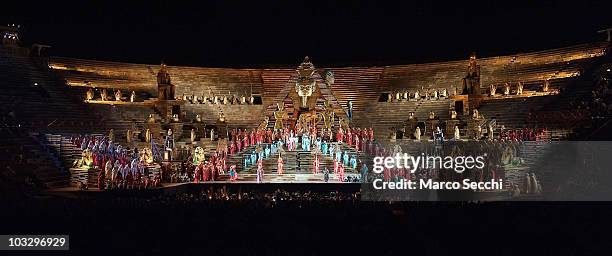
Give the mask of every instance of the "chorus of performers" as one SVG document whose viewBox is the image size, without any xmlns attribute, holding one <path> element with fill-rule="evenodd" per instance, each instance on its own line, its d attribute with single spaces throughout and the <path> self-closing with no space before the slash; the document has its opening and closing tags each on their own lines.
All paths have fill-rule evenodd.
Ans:
<svg viewBox="0 0 612 256">
<path fill-rule="evenodd" d="M 229 181 L 234 181 L 238 178 L 238 174 L 236 170 L 236 165 L 228 165 L 227 161 L 228 153 L 227 148 L 220 148 L 211 155 L 207 161 L 204 160 L 203 157 L 198 158 L 198 162 L 194 160 L 194 173 L 193 182 L 198 183 L 208 181 L 212 181 L 221 180 L 221 176 L 228 175 Z"/>
<path fill-rule="evenodd" d="M 73 167 L 84 167 L 90 169 L 98 170 L 97 184 L 99 189 L 121 189 L 150 188 L 160 186 L 161 180 L 161 176 L 150 177 L 146 170 L 146 165 L 152 162 L 152 157 L 149 150 L 144 150 L 140 154 L 136 148 L 132 150 L 124 148 L 120 145 L 116 145 L 112 140 L 106 137 L 85 135 L 84 136 L 72 137 L 71 142 L 75 145 L 80 146 L 84 157 L 76 161 Z"/>
<path fill-rule="evenodd" d="M 277 162 L 277 172 L 280 176 L 285 172 L 283 156 L 278 153 L 279 149 L 294 151 L 298 150 L 317 152 L 313 157 L 312 172 L 316 174 L 321 173 L 321 161 L 320 157 L 329 157 L 338 161 L 342 167 L 339 169 L 350 168 L 357 171 L 358 163 L 357 155 L 343 149 L 342 145 L 346 145 L 358 151 L 373 152 L 373 129 L 369 128 L 362 129 L 358 128 L 339 129 L 338 134 L 335 138 L 335 142 L 330 139 L 331 134 L 317 131 L 316 127 L 299 131 L 286 127 L 277 130 L 273 132 L 269 129 L 260 129 L 242 130 L 244 129 L 233 129 L 230 133 L 228 145 L 226 150 L 230 155 L 240 153 L 242 156 L 240 164 L 243 170 L 252 168 L 259 171 L 260 162 L 270 159 L 274 155 L 278 155 Z M 210 167 L 206 168 L 206 162 L 203 167 L 198 169 L 198 172 L 214 169 Z M 204 179 L 204 173 L 202 176 L 198 176 L 198 181 L 205 181 L 211 179 Z M 337 177 L 345 177 L 336 170 Z M 212 179 L 216 178 L 213 170 Z M 260 182 L 264 177 L 259 175 Z M 209 163 L 208 166 L 214 166 L 214 164 Z"/>
<path fill-rule="evenodd" d="M 499 139 L 505 141 L 540 141 L 545 139 L 545 135 L 547 130 L 543 128 L 528 128 L 506 129 L 502 126 L 499 132 Z"/>
<path fill-rule="evenodd" d="M 537 178 L 536 174 L 532 172 L 524 174 L 525 178 L 515 177 L 506 177 L 506 169 L 513 168 L 521 165 L 525 162 L 524 158 L 529 157 L 522 152 L 523 143 L 517 143 L 521 141 L 497 140 L 484 143 L 472 144 L 456 144 L 445 147 L 435 147 L 432 156 L 487 155 L 484 169 L 474 168 L 461 173 L 458 173 L 451 169 L 425 168 L 420 168 L 412 174 L 409 168 L 385 168 L 383 165 L 383 170 L 381 174 L 370 173 L 366 165 L 362 165 L 361 174 L 364 180 L 371 181 L 377 178 L 381 178 L 386 181 L 398 181 L 401 179 L 413 180 L 418 179 L 433 179 L 441 181 L 461 181 L 464 179 L 469 179 L 473 181 L 487 181 L 501 179 L 506 182 L 505 187 L 514 196 L 521 194 L 536 194 L 542 192 L 542 187 Z M 387 149 L 379 144 L 375 145 L 374 156 L 389 157 L 396 155 L 399 151 L 391 148 Z M 343 163 L 334 158 L 334 172 L 338 170 Z"/>
<path fill-rule="evenodd" d="M 271 155 L 276 154 L 280 146 L 280 142 L 276 142 L 271 144 L 258 146 L 254 149 L 242 155 L 244 156 L 243 163 L 243 168 L 246 169 L 256 164 L 260 160 L 269 159 Z"/>
</svg>

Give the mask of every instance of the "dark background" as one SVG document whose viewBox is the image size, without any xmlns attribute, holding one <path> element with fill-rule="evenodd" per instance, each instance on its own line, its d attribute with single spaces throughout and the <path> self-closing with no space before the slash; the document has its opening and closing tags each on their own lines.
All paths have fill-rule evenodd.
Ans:
<svg viewBox="0 0 612 256">
<path fill-rule="evenodd" d="M 469 52 L 476 51 L 480 57 L 567 46 L 572 44 L 605 40 L 605 36 L 595 31 L 612 26 L 611 1 L 456 1 L 452 2 L 432 1 L 302 1 L 274 1 L 195 1 L 191 2 L 169 1 L 88 1 L 73 2 L 43 1 L 37 2 L 17 1 L 17 5 L 3 9 L 0 23 L 22 23 L 24 45 L 34 42 L 52 45 L 52 55 L 156 64 L 162 59 L 171 65 L 220 66 L 236 66 L 295 65 L 301 61 L 304 55 L 310 55 L 316 65 L 340 65 L 414 63 L 468 58 Z"/>
</svg>

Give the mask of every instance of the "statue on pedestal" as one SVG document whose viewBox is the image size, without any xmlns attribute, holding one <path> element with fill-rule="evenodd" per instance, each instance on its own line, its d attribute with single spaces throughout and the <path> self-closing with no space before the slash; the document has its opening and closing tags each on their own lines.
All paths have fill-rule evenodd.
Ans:
<svg viewBox="0 0 612 256">
<path fill-rule="evenodd" d="M 510 93 L 510 85 L 509 83 L 505 83 L 504 88 L 504 95 L 509 95 Z"/>
<path fill-rule="evenodd" d="M 454 110 L 452 110 L 451 113 L 451 119 L 456 119 L 457 117 L 457 112 Z"/>
<path fill-rule="evenodd" d="M 482 128 L 479 124 L 478 126 L 476 126 L 475 138 L 476 140 L 480 140 L 480 139 L 482 136 Z"/>
<path fill-rule="evenodd" d="M 175 86 L 171 84 L 171 82 L 170 75 L 168 74 L 166 65 L 162 62 L 160 69 L 157 74 L 158 92 L 158 96 L 159 100 L 174 100 L 175 98 Z"/>
<path fill-rule="evenodd" d="M 126 133 L 126 141 L 127 143 L 131 143 L 132 141 L 132 132 L 129 128 Z"/>
<path fill-rule="evenodd" d="M 490 95 L 491 97 L 495 96 L 497 87 L 497 85 L 493 84 L 491 84 L 490 87 Z"/>
<path fill-rule="evenodd" d="M 92 88 L 89 88 L 86 93 L 86 100 L 88 100 L 88 101 L 93 99 L 94 97 L 94 92 Z"/>
<path fill-rule="evenodd" d="M 546 79 L 545 81 L 544 79 L 543 88 L 543 92 L 548 92 L 549 90 L 550 83 L 548 79 Z"/>
<path fill-rule="evenodd" d="M 134 102 L 136 96 L 135 91 L 132 91 L 130 97 L 130 102 Z"/>
<path fill-rule="evenodd" d="M 150 142 L 151 140 L 151 133 L 150 129 L 147 129 L 145 133 L 145 140 L 146 142 Z"/>
<path fill-rule="evenodd" d="M 190 137 L 192 145 L 196 140 L 196 136 L 195 129 L 191 129 Z"/>
<path fill-rule="evenodd" d="M 415 139 L 418 141 L 420 141 L 421 137 L 421 132 L 420 127 L 416 127 L 416 129 L 414 133 Z"/>
<path fill-rule="evenodd" d="M 523 91 L 523 84 L 522 82 L 518 82 L 517 89 L 516 95 L 517 94 L 518 95 L 522 95 Z"/>
<path fill-rule="evenodd" d="M 476 55 L 474 52 L 470 56 L 467 72 L 466 76 L 463 79 L 463 94 L 480 94 L 480 65 L 477 64 Z"/>
<path fill-rule="evenodd" d="M 116 89 L 114 96 L 115 96 L 115 100 L 117 101 L 121 101 L 122 95 L 121 91 L 118 89 L 117 91 Z"/>
<path fill-rule="evenodd" d="M 454 139 L 456 140 L 460 140 L 460 131 L 458 127 L 459 126 L 455 126 L 454 131 Z"/>
<path fill-rule="evenodd" d="M 476 109 L 474 109 L 473 112 L 472 118 L 475 119 L 480 119 L 481 116 L 480 115 L 478 110 Z"/>
<path fill-rule="evenodd" d="M 102 101 L 106 101 L 107 99 L 107 92 L 105 88 L 103 90 L 102 88 L 101 95 L 101 99 Z"/>
</svg>

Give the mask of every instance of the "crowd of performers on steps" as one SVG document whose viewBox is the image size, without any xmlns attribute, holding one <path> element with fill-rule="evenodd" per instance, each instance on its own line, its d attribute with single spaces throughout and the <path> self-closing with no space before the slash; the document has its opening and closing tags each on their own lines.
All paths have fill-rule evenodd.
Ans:
<svg viewBox="0 0 612 256">
<path fill-rule="evenodd" d="M 349 167 L 356 170 L 358 161 L 355 154 L 350 155 L 347 151 L 342 151 L 339 145 L 344 143 L 358 151 L 372 151 L 373 139 L 373 129 L 350 128 L 346 132 L 341 128 L 335 137 L 336 142 L 324 140 L 317 133 L 316 129 L 298 136 L 296 131 L 285 128 L 274 133 L 270 130 L 254 129 L 249 131 L 238 129 L 231 130 L 228 142 L 219 146 L 206 162 L 201 156 L 200 158 L 197 148 L 193 158 L 194 170 L 193 182 L 199 182 L 221 180 L 222 175 L 228 175 L 230 182 L 239 179 L 236 165 L 227 165 L 228 156 L 240 153 L 244 156 L 241 164 L 244 171 L 255 165 L 257 182 L 263 182 L 264 173 L 263 166 L 263 161 L 273 157 L 277 157 L 277 174 L 282 176 L 285 172 L 282 154 L 283 150 L 296 151 L 299 144 L 302 151 L 314 152 L 312 174 L 320 173 L 321 157 L 329 155 L 334 161 L 334 172 L 340 180 L 344 180 L 344 168 Z M 249 147 L 250 152 L 243 152 Z"/>
<path fill-rule="evenodd" d="M 214 153 L 206 159 L 203 148 L 197 147 L 191 157 L 193 168 L 182 182 L 200 182 L 222 180 L 223 175 L 230 181 L 236 181 L 238 177 L 237 165 L 228 163 L 228 156 L 243 152 L 245 170 L 252 165 L 256 166 L 256 182 L 265 182 L 263 161 L 269 159 L 275 160 L 277 164 L 276 175 L 282 175 L 286 172 L 282 152 L 297 150 L 311 152 L 313 164 L 311 172 L 315 175 L 321 173 L 324 181 L 328 181 L 332 170 L 320 170 L 322 158 L 329 157 L 333 162 L 333 174 L 339 182 L 346 181 L 346 167 L 359 172 L 360 180 L 372 178 L 366 165 L 348 150 L 343 150 L 344 145 L 372 156 L 392 156 L 402 151 L 400 146 L 387 148 L 373 141 L 373 134 L 370 129 L 350 129 L 346 131 L 339 129 L 334 142 L 325 140 L 308 132 L 298 135 L 295 131 L 287 129 L 280 130 L 273 141 L 265 136 L 265 132 L 254 130 L 249 132 L 238 129 L 231 131 L 231 140 L 226 143 L 219 143 Z M 113 141 L 111 137 L 84 135 L 71 138 L 71 142 L 82 150 L 82 158 L 75 161 L 74 167 L 86 167 L 99 170 L 98 185 L 99 189 L 111 189 L 150 188 L 160 186 L 161 179 L 159 175 L 151 176 L 147 171 L 146 166 L 154 163 L 151 151 L 148 147 L 141 150 L 125 148 Z M 385 169 L 381 175 L 384 180 L 392 180 L 400 178 L 414 179 L 427 177 L 448 180 L 460 179 L 469 176 L 474 180 L 486 180 L 504 177 L 504 168 L 521 165 L 523 157 L 516 142 L 521 137 L 529 139 L 529 130 L 520 134 L 508 132 L 509 139 L 491 141 L 481 145 L 483 151 L 489 154 L 490 167 L 483 171 L 462 174 L 444 173 L 434 169 L 426 169 L 411 174 L 408 170 L 398 169 Z M 524 181 L 509 185 L 509 189 L 518 193 L 539 193 L 541 189 L 534 173 L 526 173 Z M 445 177 L 449 175 L 460 175 L 461 177 Z M 457 152 L 449 152 L 453 154 L 461 153 L 460 147 Z M 502 129 L 504 136 L 506 131 Z M 246 148 L 250 152 L 244 152 Z"/>
<path fill-rule="evenodd" d="M 153 159 L 151 151 L 146 148 L 140 152 L 135 148 L 124 148 L 116 143 L 110 138 L 102 136 L 81 135 L 83 136 L 73 137 L 70 140 L 74 145 L 79 146 L 82 151 L 82 157 L 73 163 L 73 167 L 82 167 L 99 170 L 97 180 L 98 189 L 143 189 L 157 187 L 161 185 L 161 178 L 158 174 L 151 178 L 146 170 L 146 166 L 153 163 Z"/>
<path fill-rule="evenodd" d="M 245 157 L 242 168 L 246 169 L 255 164 L 258 181 L 262 182 L 264 177 L 263 160 L 275 157 L 278 164 L 276 172 L 279 176 L 285 174 L 284 161 L 281 153 L 285 150 L 296 151 L 299 144 L 302 151 L 313 152 L 313 174 L 326 173 L 320 170 L 322 158 L 328 156 L 333 159 L 334 165 L 333 172 L 341 182 L 346 178 L 344 174 L 345 168 L 357 169 L 359 160 L 356 155 L 342 149 L 341 145 L 344 144 L 357 150 L 372 154 L 380 150 L 378 146 L 374 147 L 372 129 L 349 128 L 345 130 L 340 128 L 335 136 L 317 136 L 317 129 L 297 135 L 297 131 L 286 128 L 273 133 L 268 130 L 254 129 L 250 131 L 237 129 L 232 130 L 229 142 L 218 145 L 217 149 L 206 160 L 204 149 L 196 147 L 189 160 L 193 162 L 192 174 L 182 179 L 174 173 L 166 177 L 170 182 L 189 181 L 200 182 L 222 180 L 225 175 L 229 181 L 235 181 L 239 178 L 236 164 L 228 164 L 228 156 L 242 152 Z M 151 148 L 144 148 L 139 152 L 137 148 L 131 149 L 125 148 L 113 141 L 113 138 L 101 136 L 81 135 L 70 140 L 82 149 L 82 158 L 75 161 L 74 167 L 85 167 L 99 170 L 98 185 L 100 189 L 129 188 L 138 188 L 159 186 L 161 182 L 160 175 L 150 178 L 145 173 L 145 166 L 154 164 Z M 251 152 L 244 152 L 248 147 Z M 334 140 L 326 141 L 332 137 Z"/>
</svg>

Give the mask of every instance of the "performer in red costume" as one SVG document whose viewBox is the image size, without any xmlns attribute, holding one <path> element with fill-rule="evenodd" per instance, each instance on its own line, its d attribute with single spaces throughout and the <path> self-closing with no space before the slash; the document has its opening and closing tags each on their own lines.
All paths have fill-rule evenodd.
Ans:
<svg viewBox="0 0 612 256">
<path fill-rule="evenodd" d="M 337 176 L 339 169 L 339 165 L 338 161 L 334 158 L 333 162 L 334 174 L 336 174 Z"/>
<path fill-rule="evenodd" d="M 249 139 L 247 135 L 245 133 L 245 136 L 243 138 L 243 148 L 247 148 L 249 145 Z"/>
<path fill-rule="evenodd" d="M 232 141 L 230 145 L 230 149 L 229 152 L 230 150 L 230 155 L 233 155 L 235 152 L 235 141 Z"/>
<path fill-rule="evenodd" d="M 319 157 L 318 154 L 316 154 L 314 155 L 313 164 L 313 172 L 315 175 L 319 173 L 320 165 L 319 161 Z"/>
<path fill-rule="evenodd" d="M 339 172 L 338 179 L 340 182 L 344 182 L 345 175 L 344 172 L 344 165 L 342 164 L 340 164 L 338 172 Z"/>
<path fill-rule="evenodd" d="M 356 134 L 355 137 L 355 147 L 356 151 L 359 151 L 360 149 L 360 140 L 359 135 Z"/>
<path fill-rule="evenodd" d="M 268 143 L 272 143 L 273 140 L 272 135 L 272 131 L 268 128 L 266 131 L 266 142 Z"/>
<path fill-rule="evenodd" d="M 98 187 L 100 190 L 104 190 L 105 188 L 104 189 L 105 178 L 105 174 L 104 170 L 103 170 L 99 172 L 98 177 Z"/>
<path fill-rule="evenodd" d="M 352 133 L 350 128 L 348 128 L 347 131 L 347 136 L 346 140 L 349 146 L 352 146 L 353 142 L 352 139 L 353 141 Z"/>
<path fill-rule="evenodd" d="M 136 188 L 140 189 L 141 187 L 142 179 L 142 175 L 140 171 L 137 171 L 135 175 L 135 182 Z"/>
<path fill-rule="evenodd" d="M 390 181 L 391 177 L 391 170 L 385 167 L 384 166 L 383 173 L 383 180 L 386 181 Z"/>
<path fill-rule="evenodd" d="M 339 127 L 338 132 L 336 135 L 336 141 L 341 143 L 343 142 L 344 134 L 342 128 Z"/>
<path fill-rule="evenodd" d="M 284 165 L 282 157 L 280 153 L 279 154 L 277 162 L 277 171 L 278 175 L 282 175 L 284 171 L 283 169 Z"/>
<path fill-rule="evenodd" d="M 257 183 L 262 183 L 263 181 L 264 172 L 263 167 L 263 163 L 262 159 L 259 159 L 257 163 Z"/>
<path fill-rule="evenodd" d="M 253 129 L 250 134 L 250 143 L 251 145 L 255 145 L 256 143 L 256 133 L 255 129 Z"/>
<path fill-rule="evenodd" d="M 311 143 L 314 143 L 316 141 L 317 135 L 317 131 L 316 126 L 313 126 L 313 127 L 310 132 L 310 139 Z"/>
<path fill-rule="evenodd" d="M 222 159 L 217 159 L 216 166 L 216 171 L 217 171 L 219 175 L 224 175 L 225 173 L 223 167 Z"/>
<path fill-rule="evenodd" d="M 126 188 L 131 188 L 133 183 L 133 176 L 131 171 L 127 171 L 125 182 L 126 184 Z"/>
<path fill-rule="evenodd" d="M 194 171 L 194 183 L 200 183 L 200 182 L 202 179 L 202 171 L 200 167 L 201 167 L 201 164 L 197 166 L 196 167 Z"/>
<path fill-rule="evenodd" d="M 202 168 L 203 176 L 202 180 L 205 181 L 211 180 L 210 179 L 210 166 L 207 161 L 206 164 L 202 163 L 200 165 L 201 167 L 199 168 Z"/>
</svg>

